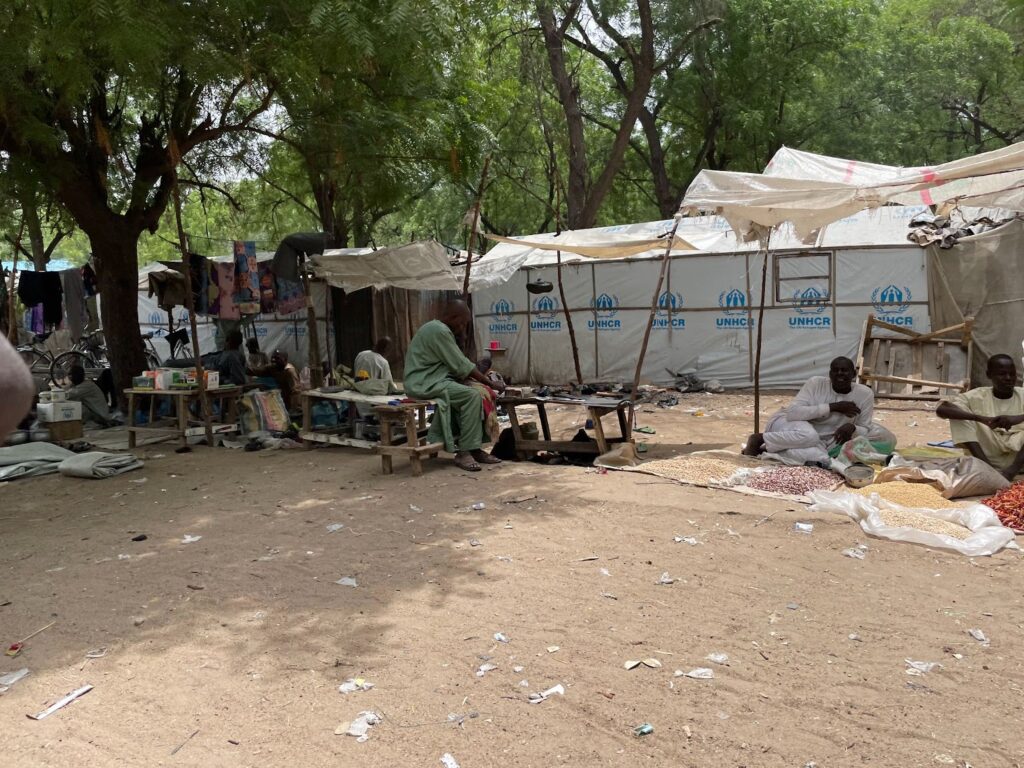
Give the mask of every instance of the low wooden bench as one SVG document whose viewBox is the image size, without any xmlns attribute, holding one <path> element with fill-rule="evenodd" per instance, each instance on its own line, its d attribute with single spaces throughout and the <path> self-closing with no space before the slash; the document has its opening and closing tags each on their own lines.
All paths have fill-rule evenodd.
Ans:
<svg viewBox="0 0 1024 768">
<path fill-rule="evenodd" d="M 372 408 L 380 421 L 381 439 L 377 449 L 381 456 L 383 474 L 393 474 L 393 456 L 408 456 L 414 476 L 422 475 L 422 458 L 435 458 L 444 448 L 444 444 L 427 442 L 426 408 L 430 403 L 423 401 L 413 401 L 392 405 L 377 405 Z"/>
</svg>

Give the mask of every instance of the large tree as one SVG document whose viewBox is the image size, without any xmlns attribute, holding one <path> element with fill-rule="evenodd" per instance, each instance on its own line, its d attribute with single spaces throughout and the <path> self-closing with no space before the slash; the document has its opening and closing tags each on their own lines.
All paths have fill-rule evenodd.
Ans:
<svg viewBox="0 0 1024 768">
<path fill-rule="evenodd" d="M 99 263 L 102 315 L 116 381 L 123 387 L 145 366 L 136 310 L 137 250 L 140 233 L 156 230 L 170 199 L 179 166 L 187 156 L 198 163 L 205 147 L 243 133 L 271 104 L 272 93 L 252 77 L 256 62 L 278 50 L 280 21 L 271 18 L 278 6 L 250 0 L 223 0 L 217 3 L 185 3 L 174 0 L 127 0 L 123 2 L 60 0 L 13 0 L 0 7 L 0 28 L 4 29 L 4 43 L 0 48 L 0 153 L 32 167 L 46 191 L 65 208 L 86 236 Z"/>
</svg>

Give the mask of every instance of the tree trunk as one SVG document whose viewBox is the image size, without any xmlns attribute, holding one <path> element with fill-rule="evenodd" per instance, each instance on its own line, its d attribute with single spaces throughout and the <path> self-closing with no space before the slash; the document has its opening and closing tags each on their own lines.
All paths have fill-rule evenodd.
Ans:
<svg viewBox="0 0 1024 768">
<path fill-rule="evenodd" d="M 672 217 L 678 209 L 678 203 L 681 196 L 676 190 L 669 177 L 667 168 L 666 155 L 657 124 L 656 116 L 645 106 L 640 112 L 639 120 L 647 141 L 648 149 L 647 159 L 652 175 L 655 196 L 661 217 L 667 219 Z"/>
<path fill-rule="evenodd" d="M 29 237 L 30 251 L 35 271 L 45 271 L 49 258 L 46 251 L 40 218 L 35 193 L 26 190 L 21 196 L 22 211 L 26 230 Z"/>
<path fill-rule="evenodd" d="M 101 319 L 118 400 L 123 403 L 123 390 L 131 386 L 133 376 L 139 375 L 146 367 L 138 314 L 138 272 L 137 249 L 139 233 L 122 225 L 88 233 L 92 250 L 97 257 L 99 267 L 97 275 L 100 291 Z M 131 419 L 133 414 L 126 414 L 126 419 Z"/>
<path fill-rule="evenodd" d="M 564 27 L 559 26 L 550 3 L 538 0 L 536 6 L 551 71 L 566 122 L 568 139 L 568 155 L 567 224 L 569 229 L 588 228 L 593 222 L 584 220 L 584 210 L 588 200 L 590 181 L 589 166 L 587 160 L 584 120 L 579 101 L 579 91 L 568 71 L 564 48 Z"/>
</svg>

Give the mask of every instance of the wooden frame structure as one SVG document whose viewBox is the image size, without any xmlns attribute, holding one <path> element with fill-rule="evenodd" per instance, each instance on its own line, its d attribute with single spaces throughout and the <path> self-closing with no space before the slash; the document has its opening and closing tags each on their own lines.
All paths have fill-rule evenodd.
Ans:
<svg viewBox="0 0 1024 768">
<path fill-rule="evenodd" d="M 949 393 L 969 390 L 973 353 L 972 329 L 973 318 L 968 318 L 962 323 L 922 334 L 878 319 L 870 313 L 865 322 L 857 362 L 859 382 L 871 387 L 876 397 L 913 400 L 940 400 Z M 877 330 L 886 331 L 884 335 L 876 334 Z"/>
<path fill-rule="evenodd" d="M 611 445 L 624 442 L 632 444 L 633 401 L 628 399 L 592 397 L 582 399 L 505 396 L 498 399 L 498 404 L 506 408 L 515 441 L 515 449 L 520 459 L 526 459 L 533 453 L 540 451 L 554 451 L 600 455 L 609 451 Z M 595 442 L 578 442 L 566 440 L 553 440 L 546 410 L 546 405 L 571 406 L 585 408 L 593 423 Z M 524 437 L 516 407 L 533 406 L 537 408 L 543 439 L 531 440 Z M 601 419 L 605 415 L 616 412 L 620 433 L 620 437 L 606 437 Z"/>
</svg>

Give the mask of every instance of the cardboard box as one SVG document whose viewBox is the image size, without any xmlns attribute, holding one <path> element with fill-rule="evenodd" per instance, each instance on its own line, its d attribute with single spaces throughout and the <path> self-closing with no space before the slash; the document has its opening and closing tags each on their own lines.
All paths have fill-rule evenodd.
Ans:
<svg viewBox="0 0 1024 768">
<path fill-rule="evenodd" d="M 56 423 L 74 421 L 81 421 L 82 417 L 82 406 L 80 402 L 60 402 L 56 403 L 41 403 L 37 408 L 37 417 L 40 422 L 47 423 Z"/>
<path fill-rule="evenodd" d="M 51 442 L 59 442 L 75 440 L 82 438 L 83 434 L 83 421 L 77 420 L 47 423 L 46 428 L 49 433 Z"/>
</svg>

